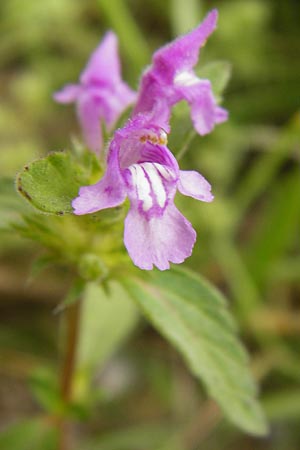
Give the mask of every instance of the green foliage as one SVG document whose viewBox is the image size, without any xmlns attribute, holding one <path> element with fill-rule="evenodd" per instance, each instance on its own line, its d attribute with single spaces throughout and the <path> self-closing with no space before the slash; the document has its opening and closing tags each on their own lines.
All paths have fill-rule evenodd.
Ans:
<svg viewBox="0 0 300 450">
<path fill-rule="evenodd" d="M 0 179 L 0 209 L 1 213 L 0 218 L 0 230 L 9 230 L 11 223 L 18 218 L 20 214 L 26 212 L 27 209 L 24 203 L 16 193 L 14 185 L 14 180 L 10 178 L 2 177 Z"/>
<path fill-rule="evenodd" d="M 97 166 L 95 155 L 91 153 L 84 159 L 78 161 L 68 152 L 62 153 L 53 153 L 42 159 L 33 162 L 26 166 L 17 179 L 17 189 L 33 206 L 43 212 L 50 214 L 62 215 L 68 213 L 72 213 L 71 201 L 78 195 L 79 188 L 88 183 L 93 171 Z M 85 162 L 85 167 L 82 163 Z"/>
<path fill-rule="evenodd" d="M 61 276 L 56 282 L 61 292 L 66 280 L 66 266 L 87 282 L 94 281 L 85 293 L 101 300 L 88 303 L 87 340 L 86 360 L 91 360 L 90 371 L 79 370 L 76 376 L 75 390 L 79 403 L 77 418 L 84 402 L 89 375 L 99 363 L 101 367 L 127 337 L 131 329 L 119 330 L 122 312 L 129 324 L 129 295 L 121 287 L 109 291 L 95 286 L 102 278 L 116 276 L 121 272 L 127 276 L 131 264 L 123 248 L 122 233 L 124 210 L 105 211 L 85 218 L 71 216 L 70 202 L 81 180 L 86 184 L 96 182 L 102 173 L 96 160 L 93 169 L 77 155 L 61 156 L 72 165 L 68 169 L 68 181 L 59 175 L 64 162 L 40 160 L 30 164 L 30 177 L 23 170 L 20 175 L 34 201 L 24 202 L 14 189 L 13 177 L 28 161 L 45 156 L 42 152 L 69 146 L 70 137 L 78 131 L 73 107 L 63 108 L 52 101 L 51 93 L 65 83 L 76 80 L 89 55 L 107 29 L 112 27 L 120 37 L 123 74 L 135 86 L 144 62 L 150 62 L 150 52 L 179 32 L 189 31 L 211 6 L 210 1 L 180 0 L 141 2 L 134 0 L 73 2 L 69 0 L 45 0 L 41 3 L 31 0 L 4 0 L 0 6 L 0 29 L 5 37 L 0 43 L 1 78 L 3 89 L 0 110 L 1 153 L 0 158 L 0 288 L 2 322 L 0 326 L 1 362 L 1 390 L 0 407 L 6 415 L 6 405 L 17 401 L 17 416 L 21 415 L 23 395 L 18 403 L 18 390 L 12 392 L 7 380 L 22 380 L 36 365 L 49 364 L 54 366 L 52 375 L 33 374 L 31 381 L 35 396 L 46 410 L 53 410 L 55 376 L 58 372 L 55 337 L 49 338 L 48 331 L 60 315 L 49 316 L 56 305 L 52 279 L 44 271 L 39 278 L 40 297 L 31 294 L 32 285 L 15 291 L 15 286 L 24 284 L 23 278 L 28 262 L 37 251 L 36 244 L 17 238 L 15 231 L 47 248 L 47 253 L 32 267 L 34 276 L 54 261 L 63 262 Z M 261 444 L 268 450 L 289 450 L 299 448 L 299 335 L 298 302 L 300 260 L 298 230 L 300 217 L 298 196 L 300 63 L 299 4 L 293 0 L 216 1 L 219 12 L 218 28 L 202 51 L 198 76 L 211 78 L 215 93 L 228 77 L 228 62 L 205 63 L 220 57 L 233 65 L 233 76 L 224 99 L 231 119 L 206 137 L 195 137 L 185 102 L 176 107 L 169 143 L 170 149 L 180 156 L 180 167 L 199 170 L 212 183 L 215 200 L 211 205 L 201 205 L 179 195 L 176 199 L 199 233 L 193 255 L 186 263 L 209 278 L 227 292 L 246 344 L 251 349 L 254 372 L 262 386 L 262 399 L 268 418 L 276 424 L 271 438 Z M 90 440 L 83 442 L 82 448 L 124 449 L 145 448 L 170 450 L 202 447 L 208 450 L 249 448 L 256 444 L 228 426 L 212 419 L 191 379 L 173 359 L 164 343 L 147 328 L 139 328 L 137 339 L 122 348 L 122 358 L 148 373 L 132 381 L 124 396 L 101 404 L 101 413 L 93 417 Z M 0 438 L 0 448 L 7 449 L 41 448 L 51 447 L 53 422 L 38 418 L 5 430 Z M 142 293 L 149 309 L 162 300 L 153 294 L 153 289 L 174 301 L 174 289 L 166 295 L 169 288 L 168 274 L 164 273 L 140 284 L 130 281 L 132 290 Z M 60 308 L 77 300 L 82 292 L 71 288 Z M 100 329 L 108 335 L 109 349 L 102 348 L 96 325 L 98 318 Z M 153 383 L 157 383 L 169 393 L 156 398 Z M 36 193 L 31 184 L 33 172 L 37 175 L 39 188 Z M 195 433 L 193 440 L 180 444 L 180 437 Z M 46 171 L 48 183 L 34 170 L 42 167 Z M 150 364 L 154 359 L 159 368 L 154 379 Z M 169 424 L 175 427 L 179 439 L 173 442 Z M 52 204 L 48 190 L 54 189 L 57 205 Z M 191 307 L 179 301 L 186 318 Z M 112 293 L 121 297 L 109 307 Z M 65 208 L 66 215 L 60 217 L 58 205 Z M 166 281 L 166 287 L 158 285 L 158 277 Z M 46 306 L 43 296 L 44 291 L 51 304 Z M 205 327 L 197 331 L 201 336 L 207 331 Z M 104 238 L 108 227 L 111 234 L 109 239 Z M 176 297 L 183 297 L 176 286 Z M 33 214 L 30 204 L 39 210 Z M 92 389 L 95 402 L 100 400 Z M 30 309 L 32 315 L 23 314 Z M 9 231 L 13 221 L 14 231 Z M 124 295 L 126 307 L 121 301 Z"/>
<path fill-rule="evenodd" d="M 201 3 L 197 0 L 170 0 L 170 7 L 171 23 L 174 36 L 177 36 L 189 32 L 193 28 L 197 26 L 201 19 L 201 13 L 200 15 L 201 7 Z"/>
<path fill-rule="evenodd" d="M 161 443 L 167 438 L 169 431 L 165 425 L 143 425 L 143 424 L 133 428 L 133 427 L 122 430 L 115 430 L 111 433 L 105 433 L 102 437 L 91 439 L 85 442 L 80 446 L 80 450 L 140 450 L 144 448 L 148 448 L 160 450 Z M 176 450 L 178 449 L 173 447 L 172 450 Z"/>
<path fill-rule="evenodd" d="M 300 204 L 299 200 L 300 184 L 300 174 L 298 168 L 288 175 L 282 176 L 277 186 L 274 186 L 274 191 L 265 212 L 262 226 L 258 227 L 255 234 L 249 243 L 247 254 L 250 269 L 253 276 L 260 283 L 264 280 L 268 280 L 273 266 L 281 257 L 284 252 L 291 247 L 299 228 L 300 216 Z"/>
<path fill-rule="evenodd" d="M 299 416 L 300 412 L 300 392 L 298 388 L 292 389 L 286 389 L 282 391 L 278 391 L 275 393 L 267 395 L 264 400 L 264 407 L 269 418 L 277 422 L 293 420 L 297 420 Z"/>
<path fill-rule="evenodd" d="M 80 339 L 78 351 L 78 368 L 79 374 L 89 375 L 88 379 L 92 375 L 96 368 L 102 368 L 107 360 L 119 347 L 133 330 L 137 323 L 138 315 L 137 309 L 129 297 L 125 289 L 117 281 L 111 281 L 105 289 L 95 283 L 90 283 L 87 287 L 84 297 L 82 315 Z"/>
<path fill-rule="evenodd" d="M 293 154 L 299 154 L 298 145 L 300 138 L 300 112 L 298 111 L 284 127 L 280 131 L 278 135 L 272 130 L 267 140 L 264 144 L 266 147 L 264 152 L 258 157 L 240 182 L 234 196 L 238 207 L 240 217 L 244 214 L 247 209 L 261 196 L 265 193 L 269 186 L 273 186 L 275 180 L 283 165 L 288 163 Z M 251 145 L 258 146 L 255 142 Z"/>
<path fill-rule="evenodd" d="M 55 429 L 51 425 L 50 421 L 45 418 L 35 418 L 37 419 L 32 419 L 21 422 L 9 427 L 0 434 L 0 449 L 3 450 L 9 449 L 14 450 L 30 450 L 34 449 L 53 450 L 57 450 L 57 437 Z"/>
<path fill-rule="evenodd" d="M 101 175 L 101 169 L 95 154 L 88 152 L 73 154 L 69 152 L 50 153 L 47 157 L 35 161 L 26 166 L 17 178 L 17 188 L 20 194 L 36 209 L 44 214 L 35 213 L 27 207 L 21 221 L 15 221 L 13 226 L 22 236 L 42 244 L 48 251 L 41 261 L 36 262 L 35 266 L 37 270 L 54 261 L 73 266 L 81 279 L 88 281 L 104 279 L 108 274 L 110 269 L 117 268 L 124 265 L 124 249 L 122 241 L 122 220 L 124 216 L 124 209 L 118 208 L 108 210 L 82 217 L 74 216 L 71 201 L 77 196 L 80 187 L 97 181 Z M 67 302 L 71 303 L 73 296 L 71 291 Z"/>
<path fill-rule="evenodd" d="M 100 12 L 106 16 L 109 24 L 113 27 L 119 36 L 121 45 L 124 46 L 124 50 L 135 68 L 137 75 L 143 67 L 150 59 L 150 54 L 147 42 L 143 34 L 131 13 L 126 3 L 121 0 L 115 0 L 112 2 L 109 0 L 103 0 L 99 1 L 98 0 Z"/>
<path fill-rule="evenodd" d="M 56 375 L 56 371 L 51 368 L 48 368 L 44 366 L 40 366 L 34 370 L 29 378 L 29 383 L 31 391 L 38 402 L 43 408 L 46 411 L 50 414 L 60 414 L 64 409 L 64 405 L 60 395 L 57 376 Z"/>
<path fill-rule="evenodd" d="M 254 434 L 265 434 L 267 429 L 263 413 L 256 399 L 256 390 L 247 365 L 247 358 L 244 350 L 236 338 L 236 330 L 223 298 L 217 291 L 200 277 L 190 272 L 178 269 L 162 274 L 154 271 L 148 282 L 137 279 L 126 279 L 123 283 L 152 324 L 181 352 L 194 375 L 202 380 L 209 393 L 221 406 L 226 416 L 236 424 L 245 430 Z"/>
<path fill-rule="evenodd" d="M 222 102 L 222 95 L 230 79 L 231 75 L 232 68 L 230 63 L 225 61 L 215 61 L 210 63 L 209 63 L 202 67 L 198 69 L 198 76 L 203 79 L 207 79 L 211 82 L 214 93 L 218 102 Z"/>
</svg>

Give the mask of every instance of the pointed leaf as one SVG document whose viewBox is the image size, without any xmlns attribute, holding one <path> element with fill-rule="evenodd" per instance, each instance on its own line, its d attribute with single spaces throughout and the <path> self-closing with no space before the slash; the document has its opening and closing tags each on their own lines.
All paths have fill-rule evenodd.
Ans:
<svg viewBox="0 0 300 450">
<path fill-rule="evenodd" d="M 256 399 L 256 389 L 247 365 L 247 356 L 244 349 L 237 339 L 235 325 L 227 309 L 223 297 L 216 290 L 200 277 L 189 271 L 176 268 L 168 272 L 153 272 L 148 281 L 137 279 L 124 279 L 123 283 L 150 321 L 164 337 L 168 339 L 182 354 L 193 374 L 202 380 L 208 392 L 220 405 L 225 415 L 237 425 L 243 429 L 253 434 L 262 435 L 266 433 L 266 425 L 263 413 Z"/>
</svg>

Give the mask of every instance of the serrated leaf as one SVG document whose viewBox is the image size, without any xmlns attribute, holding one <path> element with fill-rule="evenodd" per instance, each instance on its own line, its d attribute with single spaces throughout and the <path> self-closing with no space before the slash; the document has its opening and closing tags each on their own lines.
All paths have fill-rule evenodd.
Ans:
<svg viewBox="0 0 300 450">
<path fill-rule="evenodd" d="M 42 159 L 34 161 L 26 166 L 22 172 L 17 176 L 17 189 L 34 207 L 43 212 L 50 214 L 62 215 L 68 213 L 72 213 L 71 201 L 78 195 L 78 191 L 81 186 L 89 183 L 89 178 L 95 169 L 96 158 L 93 154 L 86 156 L 80 160 L 76 160 L 72 154 L 68 152 L 53 153 Z"/>
<path fill-rule="evenodd" d="M 123 284 L 144 312 L 150 321 L 164 337 L 168 339 L 182 354 L 193 374 L 203 382 L 208 392 L 220 405 L 225 415 L 233 422 L 244 430 L 253 434 L 261 435 L 265 434 L 267 429 L 264 415 L 259 404 L 256 399 L 256 389 L 247 364 L 247 356 L 244 349 L 236 337 L 236 328 L 222 296 L 211 286 L 199 276 L 189 271 L 176 268 L 168 272 L 153 272 L 148 281 L 138 279 L 128 278 L 123 280 Z"/>
</svg>

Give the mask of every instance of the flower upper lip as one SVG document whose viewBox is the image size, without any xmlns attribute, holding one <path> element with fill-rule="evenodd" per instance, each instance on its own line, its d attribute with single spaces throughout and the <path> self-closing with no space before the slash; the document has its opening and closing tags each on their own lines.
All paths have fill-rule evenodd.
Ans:
<svg viewBox="0 0 300 450">
<path fill-rule="evenodd" d="M 197 77 L 193 70 L 199 58 L 199 50 L 205 43 L 208 37 L 215 30 L 218 15 L 216 10 L 212 10 L 201 24 L 189 33 L 180 37 L 158 50 L 154 53 L 152 65 L 145 71 L 142 77 L 136 105 L 134 109 L 134 114 L 152 112 L 153 122 L 168 130 L 171 108 L 180 101 L 185 100 L 190 105 L 192 121 L 196 130 L 201 136 L 210 132 L 216 124 L 223 122 L 227 119 L 227 112 L 217 104 L 209 81 Z"/>
</svg>

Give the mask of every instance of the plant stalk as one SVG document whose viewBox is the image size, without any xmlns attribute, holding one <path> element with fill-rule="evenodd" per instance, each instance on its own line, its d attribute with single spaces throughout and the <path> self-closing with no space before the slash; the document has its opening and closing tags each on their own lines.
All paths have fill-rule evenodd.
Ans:
<svg viewBox="0 0 300 450">
<path fill-rule="evenodd" d="M 65 312 L 66 330 L 66 343 L 61 373 L 60 386 L 61 397 L 66 409 L 72 401 L 72 397 L 73 379 L 76 366 L 76 360 L 77 346 L 79 334 L 81 303 L 80 299 L 77 302 L 67 308 Z M 58 423 L 59 438 L 58 441 L 58 450 L 71 450 L 71 443 L 69 429 L 69 422 L 65 417 L 61 417 Z"/>
</svg>

